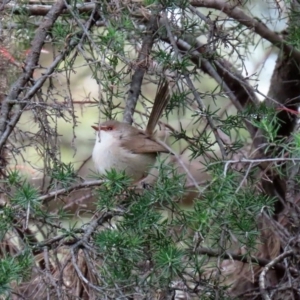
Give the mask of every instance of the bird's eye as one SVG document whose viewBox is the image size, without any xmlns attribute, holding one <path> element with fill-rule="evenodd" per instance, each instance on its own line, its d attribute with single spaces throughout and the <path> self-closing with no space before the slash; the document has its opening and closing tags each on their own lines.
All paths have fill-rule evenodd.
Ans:
<svg viewBox="0 0 300 300">
<path fill-rule="evenodd" d="M 113 130 L 113 127 L 109 126 L 107 127 L 107 131 L 109 131 Z"/>
</svg>

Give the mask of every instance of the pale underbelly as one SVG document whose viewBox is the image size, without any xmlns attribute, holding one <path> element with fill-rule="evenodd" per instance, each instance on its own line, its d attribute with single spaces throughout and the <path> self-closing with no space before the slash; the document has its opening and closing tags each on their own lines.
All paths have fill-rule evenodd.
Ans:
<svg viewBox="0 0 300 300">
<path fill-rule="evenodd" d="M 147 173 L 152 166 L 155 162 L 156 156 L 154 153 L 149 153 L 137 154 L 131 153 L 123 148 L 109 147 L 99 149 L 93 152 L 93 159 L 96 166 L 97 170 L 101 175 L 105 175 L 108 170 L 114 169 L 118 172 L 126 171 L 124 172 L 135 181 L 140 180 L 147 176 Z"/>
</svg>

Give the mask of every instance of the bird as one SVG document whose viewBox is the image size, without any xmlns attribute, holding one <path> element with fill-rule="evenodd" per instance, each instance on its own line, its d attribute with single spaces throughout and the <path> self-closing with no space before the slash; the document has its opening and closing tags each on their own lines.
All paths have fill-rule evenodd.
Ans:
<svg viewBox="0 0 300 300">
<path fill-rule="evenodd" d="M 159 119 L 169 100 L 169 88 L 168 81 L 164 80 L 158 89 L 150 116 L 145 131 L 139 129 L 127 123 L 111 120 L 106 121 L 96 126 L 91 127 L 97 131 L 95 145 L 93 149 L 92 158 L 99 174 L 104 175 L 109 171 L 114 169 L 118 172 L 123 172 L 135 182 L 139 182 L 147 176 L 150 169 L 155 163 L 158 153 L 167 153 L 170 151 L 155 139 L 154 129 Z"/>
</svg>

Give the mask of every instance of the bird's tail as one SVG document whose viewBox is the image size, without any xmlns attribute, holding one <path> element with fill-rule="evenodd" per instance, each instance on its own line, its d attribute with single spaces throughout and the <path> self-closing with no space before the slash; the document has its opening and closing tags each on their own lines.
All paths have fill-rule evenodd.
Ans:
<svg viewBox="0 0 300 300">
<path fill-rule="evenodd" d="M 169 87 L 169 82 L 168 82 L 165 77 L 160 83 L 158 87 L 156 95 L 151 113 L 148 122 L 146 129 L 146 133 L 149 135 L 152 135 L 157 124 L 163 112 L 167 105 L 170 98 Z"/>
</svg>

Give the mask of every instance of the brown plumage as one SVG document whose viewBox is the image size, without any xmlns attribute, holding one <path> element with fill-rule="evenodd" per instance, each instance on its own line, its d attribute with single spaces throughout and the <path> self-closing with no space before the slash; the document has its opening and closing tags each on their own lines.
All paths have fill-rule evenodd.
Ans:
<svg viewBox="0 0 300 300">
<path fill-rule="evenodd" d="M 148 170 L 152 167 L 155 162 L 157 154 L 161 152 L 168 152 L 168 150 L 155 140 L 153 133 L 156 125 L 169 99 L 168 86 L 166 81 L 160 88 L 156 96 L 151 114 L 145 131 L 140 130 L 128 124 L 113 120 L 106 121 L 98 126 L 91 126 L 98 132 L 93 152 L 93 160 L 97 169 L 100 174 L 104 174 L 108 170 L 115 169 L 120 172 L 123 171 L 135 181 L 139 181 L 147 175 Z"/>
</svg>

